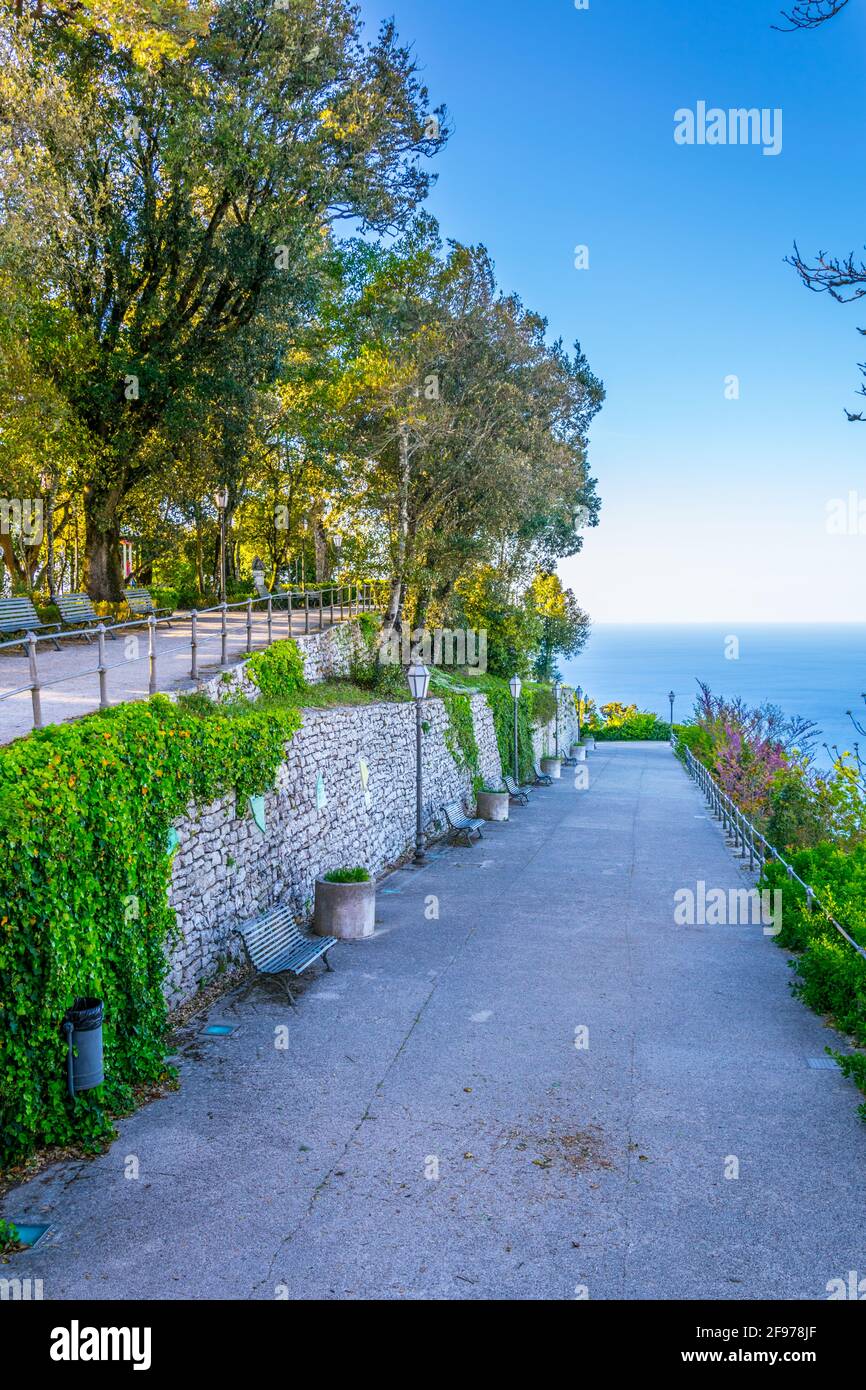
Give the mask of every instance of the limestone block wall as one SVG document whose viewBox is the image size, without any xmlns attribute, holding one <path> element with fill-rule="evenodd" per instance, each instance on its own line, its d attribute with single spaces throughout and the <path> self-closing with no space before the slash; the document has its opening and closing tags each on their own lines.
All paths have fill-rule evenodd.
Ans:
<svg viewBox="0 0 866 1390">
<path fill-rule="evenodd" d="M 274 787 L 264 798 L 264 830 L 259 829 L 248 807 L 230 798 L 190 813 L 175 826 L 180 841 L 173 863 L 170 899 L 178 917 L 179 939 L 172 956 L 167 991 L 172 1006 L 184 1001 L 223 964 L 244 958 L 236 927 L 278 902 L 289 901 L 301 921 L 311 913 L 316 877 L 331 869 L 361 865 L 374 874 L 400 861 L 413 846 L 415 826 L 415 710 L 411 703 L 304 710 L 302 727 L 289 744 Z M 449 720 L 443 702 L 433 698 L 424 705 L 423 763 L 425 823 L 433 822 L 444 802 L 456 799 L 471 803 L 471 774 L 457 765 L 444 739 Z M 483 695 L 471 697 L 481 776 L 492 785 L 500 785 L 501 768 L 492 716 Z M 331 658 L 318 649 L 314 658 L 320 665 Z"/>
</svg>

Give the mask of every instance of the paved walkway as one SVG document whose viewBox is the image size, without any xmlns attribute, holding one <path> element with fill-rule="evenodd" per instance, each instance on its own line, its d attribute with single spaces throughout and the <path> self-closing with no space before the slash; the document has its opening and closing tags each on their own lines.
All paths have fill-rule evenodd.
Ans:
<svg viewBox="0 0 866 1390">
<path fill-rule="evenodd" d="M 40 681 L 46 684 L 41 693 L 43 724 L 59 722 L 99 709 L 98 657 L 97 644 L 65 638 L 58 653 L 49 642 L 38 643 L 38 668 Z M 105 644 L 109 704 L 147 698 L 149 689 L 148 633 L 145 625 L 123 630 Z M 28 733 L 33 726 L 30 690 L 4 698 L 6 693 L 29 683 L 28 655 L 20 648 L 0 652 L 0 744 Z M 161 623 L 157 633 L 157 689 L 163 692 L 190 684 L 191 652 L 191 624 L 188 618 L 176 617 L 169 627 Z M 218 612 L 201 616 L 198 622 L 198 664 L 200 676 L 218 670 L 221 656 L 221 620 Z M 246 611 L 235 609 L 227 617 L 227 663 L 237 663 L 246 653 Z M 287 610 L 274 608 L 272 630 L 274 639 L 305 634 L 306 616 L 300 609 L 291 615 L 291 629 Z M 252 637 L 253 650 L 268 645 L 267 611 L 261 606 L 253 612 Z M 309 632 L 319 632 L 319 609 L 310 609 Z M 329 607 L 321 612 L 323 628 L 331 627 Z"/>
<path fill-rule="evenodd" d="M 866 1269 L 866 1128 L 857 1117 L 858 1092 L 836 1072 L 809 1068 L 834 1035 L 790 995 L 785 954 L 757 927 L 676 927 L 672 895 L 680 886 L 737 887 L 745 882 L 694 786 L 664 745 L 613 745 L 591 755 L 592 787 L 579 794 L 568 781 L 542 791 L 473 850 L 447 849 L 422 871 L 402 870 L 382 886 L 376 938 L 334 952 L 335 973 L 310 979 L 293 1013 L 275 983 L 253 982 L 212 1009 L 211 1019 L 240 1025 L 231 1038 L 185 1037 L 181 1089 L 125 1122 L 111 1152 L 93 1162 L 62 1165 L 6 1197 L 3 1214 L 52 1222 L 53 1242 L 13 1261 L 3 1274 L 42 1277 L 46 1298 L 570 1299 L 585 1288 L 590 1298 L 825 1299 L 828 1280 Z M 589 1027 L 589 1050 L 574 1047 L 579 1027 Z M 130 1155 L 139 1159 L 138 1180 L 123 1177 Z M 274 1048 L 280 1025 L 287 1027 L 288 1051 Z"/>
</svg>

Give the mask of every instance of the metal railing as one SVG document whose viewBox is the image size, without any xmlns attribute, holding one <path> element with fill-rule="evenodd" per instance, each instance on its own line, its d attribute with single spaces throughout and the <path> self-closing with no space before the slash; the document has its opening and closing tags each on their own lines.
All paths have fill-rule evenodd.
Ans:
<svg viewBox="0 0 866 1390">
<path fill-rule="evenodd" d="M 784 869 L 789 880 L 800 885 L 806 898 L 807 909 L 811 912 L 820 912 L 865 961 L 866 949 L 857 943 L 820 900 L 815 889 L 801 878 L 793 867 L 744 814 L 727 793 L 720 787 L 707 768 L 694 756 L 689 748 L 683 746 L 686 769 L 704 793 L 715 817 L 721 821 L 723 828 L 734 841 L 734 847 L 739 850 L 743 859 L 748 851 L 750 869 L 754 870 L 756 863 L 762 870 L 767 862 L 774 861 Z M 672 738 L 672 746 L 677 752 L 677 746 Z"/>
<path fill-rule="evenodd" d="M 156 694 L 158 689 L 158 656 L 156 636 L 158 626 L 190 622 L 190 648 L 189 676 L 194 682 L 199 679 L 200 620 L 218 614 L 220 619 L 220 667 L 227 666 L 228 616 L 231 611 L 244 609 L 246 616 L 245 654 L 253 653 L 253 611 L 265 612 L 267 628 L 266 648 L 275 641 L 301 634 L 293 632 L 293 618 L 299 611 L 303 613 L 303 635 L 323 631 L 344 621 L 351 621 L 362 613 L 377 611 L 377 585 L 365 582 L 320 588 L 280 590 L 262 597 L 250 597 L 234 603 L 223 603 L 206 608 L 175 612 L 167 617 L 148 616 L 121 623 L 99 624 L 41 634 L 29 631 L 23 636 L 0 643 L 0 654 L 24 647 L 29 669 L 27 682 L 12 689 L 0 691 L 0 702 L 28 692 L 31 696 L 33 728 L 43 728 L 41 697 L 42 690 L 97 676 L 99 687 L 99 710 L 108 709 L 108 673 L 115 669 L 127 669 L 138 661 L 148 661 L 148 694 Z M 97 665 L 46 680 L 39 672 L 38 649 L 40 643 L 95 636 L 97 640 Z M 147 653 L 109 664 L 106 660 L 106 639 L 118 632 L 147 626 Z M 282 619 L 286 630 L 281 633 Z"/>
</svg>

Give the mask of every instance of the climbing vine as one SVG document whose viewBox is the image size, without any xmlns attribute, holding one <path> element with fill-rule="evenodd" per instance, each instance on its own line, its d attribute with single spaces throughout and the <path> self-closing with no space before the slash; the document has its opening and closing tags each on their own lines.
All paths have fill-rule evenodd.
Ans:
<svg viewBox="0 0 866 1390">
<path fill-rule="evenodd" d="M 444 741 L 459 771 L 468 770 L 472 778 L 473 788 L 476 792 L 481 782 L 479 763 L 479 750 L 474 727 L 471 699 L 468 695 L 446 692 L 442 692 L 440 697 L 444 704 L 448 721 L 443 734 Z"/>
<path fill-rule="evenodd" d="M 14 1163 L 41 1145 L 79 1143 L 92 1146 L 111 1134 L 110 1117 L 130 1108 L 135 1087 L 150 1085 L 164 1077 L 167 1012 L 162 989 L 167 969 L 167 949 L 177 925 L 167 899 L 171 863 L 167 832 L 192 802 L 200 806 L 234 792 L 241 802 L 270 788 L 301 715 L 292 708 L 258 710 L 253 703 L 240 716 L 206 703 L 176 702 L 157 695 L 147 702 L 121 705 L 105 713 L 39 731 L 0 750 L 0 840 L 5 848 L 0 865 L 0 1164 Z M 66 1091 L 63 1017 L 77 996 L 99 996 L 104 1002 L 105 1084 L 70 1100 Z"/>
</svg>

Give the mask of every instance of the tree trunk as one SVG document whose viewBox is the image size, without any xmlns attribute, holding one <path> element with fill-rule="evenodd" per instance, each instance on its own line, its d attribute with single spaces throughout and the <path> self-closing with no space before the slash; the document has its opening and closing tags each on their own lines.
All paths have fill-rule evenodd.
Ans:
<svg viewBox="0 0 866 1390">
<path fill-rule="evenodd" d="M 85 495 L 85 588 L 93 601 L 119 602 L 122 597 L 123 578 L 121 570 L 120 533 L 117 511 L 118 493 L 114 491 L 104 494 L 90 490 Z"/>
<path fill-rule="evenodd" d="M 405 597 L 409 526 L 409 493 L 410 471 L 409 437 L 407 428 L 403 427 L 399 434 L 400 466 L 397 529 L 397 549 L 388 605 L 381 630 L 380 649 L 384 651 L 391 637 L 402 630 L 402 611 Z"/>
</svg>

